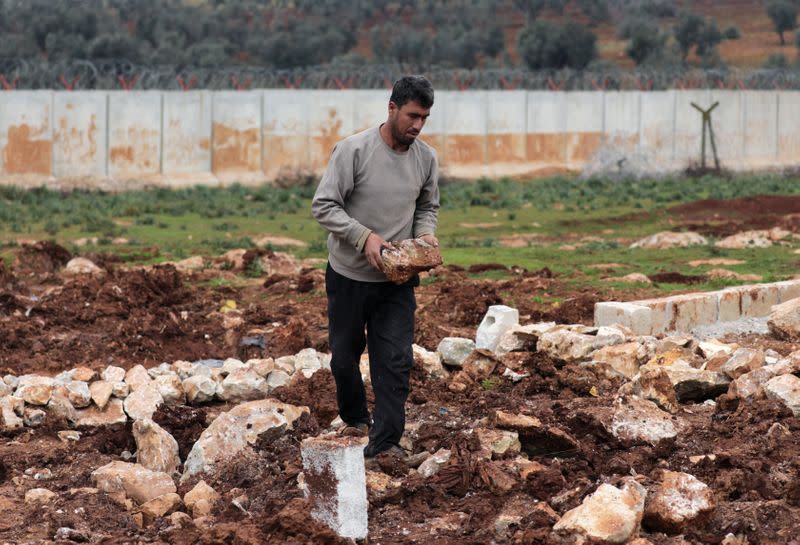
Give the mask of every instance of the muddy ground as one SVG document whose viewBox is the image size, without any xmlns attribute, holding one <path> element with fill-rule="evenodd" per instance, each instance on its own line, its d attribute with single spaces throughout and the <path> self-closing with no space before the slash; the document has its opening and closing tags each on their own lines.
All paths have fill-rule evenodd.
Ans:
<svg viewBox="0 0 800 545">
<path fill-rule="evenodd" d="M 428 480 L 387 465 L 381 469 L 396 481 L 383 492 L 370 492 L 370 543 L 479 544 L 551 544 L 552 514 L 533 507 L 542 500 L 559 515 L 574 507 L 600 484 L 633 475 L 649 486 L 662 468 L 691 473 L 713 488 L 718 507 L 711 518 L 690 528 L 684 537 L 690 543 L 720 543 L 729 532 L 744 538 L 739 543 L 796 543 L 800 523 L 800 420 L 774 401 L 739 406 L 728 399 L 714 405 L 683 404 L 680 414 L 692 427 L 667 447 L 624 445 L 606 433 L 595 417 L 597 409 L 610 406 L 620 384 L 579 366 L 559 364 L 536 352 L 514 353 L 512 365 L 531 374 L 516 384 L 498 376 L 459 393 L 449 391 L 446 382 L 427 379 L 421 369 L 414 370 L 408 407 L 409 437 L 415 453 L 449 448 L 454 458 L 439 474 Z M 132 270 L 115 259 L 92 256 L 106 270 L 103 277 L 65 279 L 58 270 L 71 256 L 60 247 L 41 245 L 20 250 L 13 267 L 0 267 L 0 373 L 54 373 L 80 365 L 101 369 L 108 365 L 151 367 L 167 360 L 291 355 L 306 347 L 327 351 L 324 278 L 318 269 L 303 269 L 299 274 L 249 279 L 237 287 L 215 287 L 209 280 L 232 272 L 214 270 L 186 274 L 169 265 Z M 79 531 L 60 543 L 346 544 L 310 518 L 298 484 L 300 439 L 326 428 L 337 414 L 331 373 L 322 371 L 274 393 L 283 401 L 310 406 L 312 414 L 283 437 L 262 442 L 206 479 L 224 498 L 208 526 L 176 528 L 162 518 L 146 528 L 137 527 L 130 513 L 104 495 L 86 491 L 92 470 L 136 449 L 129 427 L 86 430 L 78 442 L 66 444 L 55 434 L 65 426 L 51 419 L 42 427 L 3 436 L 0 442 L 0 543 L 42 543 L 52 539 L 59 527 L 70 527 Z M 472 336 L 489 305 L 503 303 L 519 308 L 522 322 L 550 320 L 566 323 L 591 323 L 593 303 L 599 299 L 634 299 L 654 294 L 646 289 L 627 293 L 569 291 L 548 271 L 515 271 L 513 280 L 474 279 L 455 267 L 442 268 L 418 288 L 417 343 L 433 351 L 443 336 Z M 543 437 L 523 437 L 523 451 L 544 467 L 523 480 L 498 460 L 481 460 L 472 430 L 477 420 L 491 417 L 494 409 L 537 416 L 552 431 Z M 226 406 L 162 408 L 153 418 L 176 437 L 183 458 L 211 418 Z M 59 494 L 53 503 L 38 507 L 23 503 L 26 490 L 43 486 Z M 743 345 L 768 346 L 784 355 L 797 348 L 792 345 L 753 336 L 739 340 Z M 505 529 L 495 528 L 496 517 L 516 506 L 523 518 Z M 677 538 L 645 529 L 643 534 L 655 544 L 680 543 Z M 49 467 L 53 478 L 38 482 L 25 471 Z M 240 346 L 242 338 L 264 335 L 267 347 Z M 219 311 L 227 299 L 235 302 L 240 322 Z M 559 306 L 543 305 L 532 298 L 545 294 L 565 300 Z M 714 453 L 717 459 L 691 463 L 688 457 Z M 231 499 L 246 494 L 245 509 L 234 507 Z"/>
</svg>

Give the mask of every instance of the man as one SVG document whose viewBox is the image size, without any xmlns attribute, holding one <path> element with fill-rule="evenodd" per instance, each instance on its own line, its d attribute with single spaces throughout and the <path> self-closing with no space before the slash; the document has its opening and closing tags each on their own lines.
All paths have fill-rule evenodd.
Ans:
<svg viewBox="0 0 800 545">
<path fill-rule="evenodd" d="M 433 246 L 439 246 L 435 234 L 439 204 L 438 165 L 435 151 L 427 144 L 417 139 L 433 107 L 434 93 L 430 82 L 422 76 L 405 76 L 394 84 L 389 104 L 387 122 L 344 139 L 336 145 L 312 203 L 312 214 L 328 232 L 329 259 L 326 274 L 326 290 L 328 298 L 329 339 L 332 354 L 331 369 L 336 382 L 339 413 L 346 426 L 342 433 L 349 435 L 370 435 L 364 454 L 369 458 L 386 451 L 403 457 L 399 443 L 405 427 L 405 402 L 409 392 L 409 377 L 413 362 L 412 347 L 416 304 L 414 290 L 419 283 L 418 276 L 401 285 L 390 283 L 383 272 L 381 252 L 389 241 L 420 237 Z M 359 359 L 368 344 L 371 380 L 376 400 L 371 423 L 364 386 L 359 369 Z"/>
</svg>

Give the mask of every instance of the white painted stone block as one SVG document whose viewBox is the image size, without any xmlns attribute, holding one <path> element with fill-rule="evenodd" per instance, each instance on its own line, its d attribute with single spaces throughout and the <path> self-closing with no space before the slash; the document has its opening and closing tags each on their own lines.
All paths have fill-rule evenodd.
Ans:
<svg viewBox="0 0 800 545">
<path fill-rule="evenodd" d="M 519 311 L 513 308 L 503 305 L 490 306 L 477 331 L 476 336 L 476 347 L 493 351 L 496 347 L 503 335 L 514 326 L 519 324 Z"/>
<path fill-rule="evenodd" d="M 364 459 L 362 442 L 357 438 L 331 435 L 304 439 L 301 445 L 301 452 L 307 488 L 306 493 L 312 504 L 312 516 L 330 527 L 341 537 L 357 539 L 366 539 L 368 531 L 368 508 Z"/>
<path fill-rule="evenodd" d="M 652 326 L 652 310 L 646 306 L 636 303 L 614 302 L 603 302 L 595 304 L 595 311 L 594 324 L 599 327 L 610 326 L 617 324 L 624 326 L 630 329 L 635 333 L 639 335 L 647 335 L 651 334 Z"/>
<path fill-rule="evenodd" d="M 718 299 L 716 294 L 712 293 L 698 293 L 694 294 L 677 295 L 667 298 L 673 305 L 673 313 L 669 329 L 681 332 L 690 332 L 695 326 L 713 324 L 717 322 L 718 314 Z"/>
</svg>

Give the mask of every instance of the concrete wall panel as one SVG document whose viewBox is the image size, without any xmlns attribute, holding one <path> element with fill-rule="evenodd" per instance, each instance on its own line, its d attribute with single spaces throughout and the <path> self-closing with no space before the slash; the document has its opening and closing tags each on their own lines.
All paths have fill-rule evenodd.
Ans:
<svg viewBox="0 0 800 545">
<path fill-rule="evenodd" d="M 121 180 L 131 180 L 135 179 L 147 182 L 154 181 L 161 172 L 161 105 L 162 96 L 160 92 L 148 91 L 134 93 L 123 91 L 109 93 L 109 139 L 108 174 L 113 178 Z"/>
<path fill-rule="evenodd" d="M 639 130 L 640 149 L 648 156 L 652 158 L 655 164 L 664 168 L 669 168 L 673 159 L 676 91 L 655 91 L 653 92 L 640 93 L 641 101 L 641 110 Z"/>
<path fill-rule="evenodd" d="M 193 91 L 185 92 L 163 92 L 163 174 L 169 178 L 171 184 L 181 185 L 211 176 L 212 94 L 207 91 Z"/>
<path fill-rule="evenodd" d="M 676 91 L 675 110 L 675 125 L 674 158 L 678 167 L 683 168 L 690 162 L 699 164 L 701 155 L 702 121 L 702 115 L 690 104 L 695 103 L 701 108 L 706 109 L 711 105 L 710 94 L 708 90 L 687 90 L 685 91 Z M 709 146 L 707 150 L 707 158 L 712 157 Z"/>
<path fill-rule="evenodd" d="M 17 91 L 2 93 L 0 104 L 0 152 L 2 159 L 0 171 L 5 176 L 26 175 L 36 177 L 48 176 L 52 174 L 53 142 L 52 101 L 54 94 L 50 91 Z M 15 177 L 11 183 L 17 182 Z"/>
<path fill-rule="evenodd" d="M 530 91 L 527 98 L 527 160 L 541 168 L 556 165 L 563 168 L 566 158 L 566 113 L 567 105 L 565 92 Z"/>
<path fill-rule="evenodd" d="M 578 168 L 591 159 L 602 145 L 604 117 L 604 94 L 599 92 L 583 91 L 566 92 L 566 155 L 567 165 L 571 168 Z"/>
<path fill-rule="evenodd" d="M 796 91 L 783 91 L 778 94 L 778 159 L 781 164 L 789 166 L 793 166 L 800 165 L 800 129 L 798 129 L 798 120 L 800 120 L 800 94 Z"/>
<path fill-rule="evenodd" d="M 756 168 L 774 166 L 777 157 L 778 145 L 777 138 L 778 126 L 777 121 L 778 93 L 773 91 L 743 91 L 745 128 L 744 143 L 744 156 L 749 166 Z"/>
<path fill-rule="evenodd" d="M 310 161 L 312 169 L 324 169 L 327 164 L 333 149 L 338 141 L 356 132 L 354 128 L 354 110 L 355 106 L 353 96 L 349 91 L 313 91 L 311 95 L 309 115 L 310 123 Z"/>
<path fill-rule="evenodd" d="M 743 154 L 744 138 L 744 120 L 742 114 L 742 95 L 739 91 L 723 90 L 711 90 L 710 95 L 710 103 L 720 103 L 714 110 L 711 115 L 712 126 L 715 134 L 715 140 L 719 157 L 722 165 L 734 168 L 740 163 Z M 709 143 L 709 158 L 713 160 Z"/>
<path fill-rule="evenodd" d="M 53 98 L 54 123 L 53 136 L 53 175 L 59 178 L 86 177 L 103 177 L 107 175 L 106 167 L 108 150 L 107 145 L 107 93 L 100 91 L 78 91 L 65 93 L 54 93 Z"/>
<path fill-rule="evenodd" d="M 488 106 L 487 160 L 490 165 L 525 162 L 526 158 L 527 138 L 527 93 L 523 91 L 489 91 L 487 96 Z"/>
<path fill-rule="evenodd" d="M 261 137 L 262 107 L 263 94 L 258 91 L 220 91 L 213 94 L 212 147 L 212 171 L 222 182 L 251 182 L 264 178 L 262 170 L 262 146 Z"/>
<path fill-rule="evenodd" d="M 613 91 L 603 93 L 604 99 L 604 144 L 627 151 L 634 151 L 638 148 L 641 104 L 642 93 L 634 91 Z"/>
<path fill-rule="evenodd" d="M 386 121 L 388 114 L 388 106 L 391 90 L 356 90 L 350 91 L 354 105 L 354 132 L 359 132 L 371 127 L 377 126 Z"/>
<path fill-rule="evenodd" d="M 281 90 L 265 90 L 264 95 L 264 109 L 262 126 L 263 138 L 264 170 L 268 178 L 274 178 L 310 169 L 309 138 L 309 110 L 313 91 L 280 89 Z"/>
<path fill-rule="evenodd" d="M 486 148 L 488 97 L 487 91 L 480 91 L 466 92 L 455 91 L 446 93 L 444 99 L 446 103 L 444 124 L 446 128 L 445 151 L 445 160 L 451 171 L 459 166 L 485 165 L 487 152 Z"/>
</svg>

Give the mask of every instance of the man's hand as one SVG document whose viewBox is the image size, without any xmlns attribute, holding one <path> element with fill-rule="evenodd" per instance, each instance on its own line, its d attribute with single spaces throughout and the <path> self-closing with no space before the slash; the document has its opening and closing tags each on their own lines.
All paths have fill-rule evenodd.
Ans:
<svg viewBox="0 0 800 545">
<path fill-rule="evenodd" d="M 381 255 L 381 249 L 385 247 L 389 248 L 391 246 L 378 235 L 373 232 L 369 234 L 364 246 L 364 253 L 371 266 L 382 272 L 384 271 Z"/>
<path fill-rule="evenodd" d="M 434 247 L 439 247 L 439 243 L 437 238 L 434 235 L 430 234 L 426 234 L 419 237 L 419 238 L 424 241 L 428 244 Z"/>
</svg>

